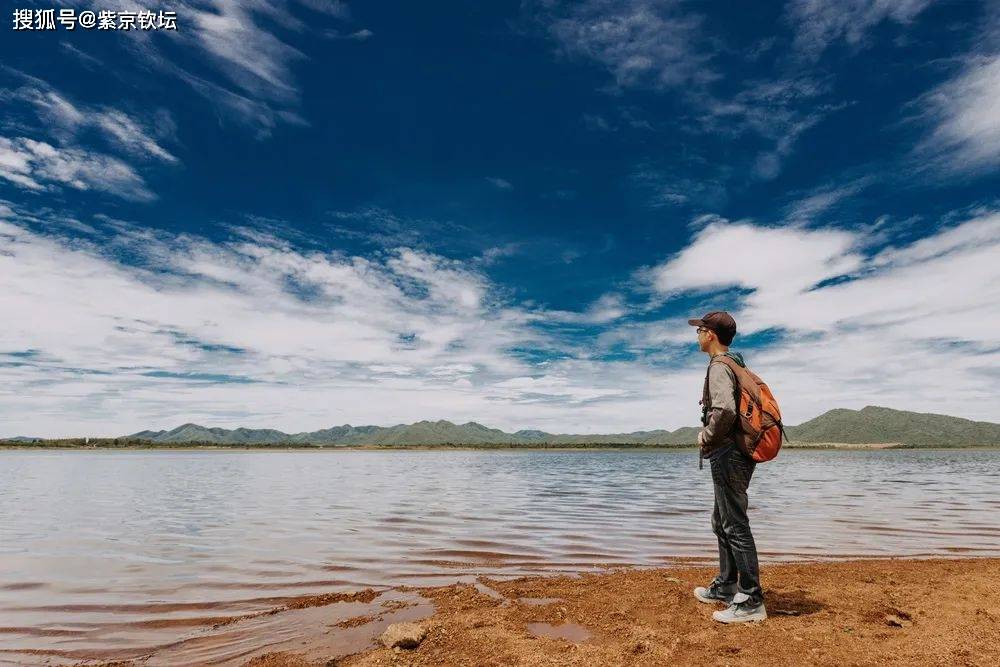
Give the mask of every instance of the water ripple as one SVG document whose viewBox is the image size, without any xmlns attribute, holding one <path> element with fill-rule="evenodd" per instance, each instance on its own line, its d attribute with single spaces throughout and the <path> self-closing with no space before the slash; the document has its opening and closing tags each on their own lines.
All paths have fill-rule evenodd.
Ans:
<svg viewBox="0 0 1000 667">
<path fill-rule="evenodd" d="M 680 559 L 711 563 L 717 548 L 708 522 L 713 500 L 709 470 L 699 471 L 690 452 L 653 451 L 525 452 L 232 452 L 221 451 L 93 452 L 2 451 L 0 469 L 0 651 L 81 651 L 104 645 L 127 653 L 177 639 L 178 632 L 230 616 L 262 612 L 297 595 L 474 580 L 479 574 L 498 577 L 589 571 L 620 565 L 654 566 Z M 775 462 L 758 466 L 751 487 L 751 515 L 762 560 L 801 560 L 858 557 L 1000 555 L 1000 521 L 995 490 L 1000 451 L 882 451 L 871 452 L 789 451 Z"/>
</svg>

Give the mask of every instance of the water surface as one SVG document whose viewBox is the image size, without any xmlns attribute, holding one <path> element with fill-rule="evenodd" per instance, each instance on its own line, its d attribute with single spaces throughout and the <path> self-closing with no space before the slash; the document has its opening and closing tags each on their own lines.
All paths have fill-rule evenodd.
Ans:
<svg viewBox="0 0 1000 667">
<path fill-rule="evenodd" d="M 0 451 L 0 651 L 32 649 L 79 657 L 113 648 L 120 656 L 139 655 L 203 630 L 218 619 L 270 609 L 292 596 L 407 584 L 430 585 L 475 577 L 582 571 L 601 567 L 662 565 L 681 558 L 714 559 L 717 547 L 708 522 L 712 504 L 709 469 L 698 471 L 696 454 L 687 451 L 14 451 Z M 785 451 L 777 461 L 758 466 L 751 485 L 751 519 L 763 560 L 815 559 L 866 556 L 1000 555 L 1000 451 Z"/>
</svg>

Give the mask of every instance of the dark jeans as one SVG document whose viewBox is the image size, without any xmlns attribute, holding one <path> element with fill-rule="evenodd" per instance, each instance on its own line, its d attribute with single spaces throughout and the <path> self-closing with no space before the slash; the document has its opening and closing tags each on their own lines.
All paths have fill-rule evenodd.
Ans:
<svg viewBox="0 0 1000 667">
<path fill-rule="evenodd" d="M 718 539 L 720 564 L 719 581 L 724 584 L 738 583 L 738 591 L 746 594 L 755 602 L 764 598 L 760 585 L 758 560 L 757 553 L 747 514 L 748 500 L 747 491 L 756 463 L 744 455 L 736 446 L 729 451 L 716 459 L 710 461 L 715 497 L 712 519 L 712 528 Z"/>
</svg>

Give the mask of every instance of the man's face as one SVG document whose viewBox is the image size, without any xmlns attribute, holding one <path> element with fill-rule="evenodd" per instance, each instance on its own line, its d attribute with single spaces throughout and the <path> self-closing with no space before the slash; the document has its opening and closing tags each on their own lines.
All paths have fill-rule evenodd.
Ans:
<svg viewBox="0 0 1000 667">
<path fill-rule="evenodd" d="M 702 352 L 707 352 L 711 341 L 715 338 L 715 334 L 709 329 L 699 326 L 697 329 L 697 335 L 699 347 Z"/>
</svg>

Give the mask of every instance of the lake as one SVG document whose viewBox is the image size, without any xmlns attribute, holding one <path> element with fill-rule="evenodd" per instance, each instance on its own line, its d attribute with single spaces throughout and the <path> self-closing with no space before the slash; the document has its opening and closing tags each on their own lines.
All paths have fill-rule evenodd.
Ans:
<svg viewBox="0 0 1000 667">
<path fill-rule="evenodd" d="M 85 657 L 110 646 L 121 656 L 140 654 L 198 629 L 208 619 L 262 611 L 291 596 L 382 587 L 443 584 L 476 577 L 585 571 L 610 566 L 658 566 L 684 559 L 711 561 L 718 552 L 709 524 L 712 496 L 709 466 L 700 471 L 694 451 L 662 450 L 626 451 L 80 451 L 0 450 L 0 651 L 40 651 L 39 657 Z M 900 556 L 1000 556 L 1000 450 L 785 451 L 776 461 L 758 465 L 750 490 L 751 520 L 763 561 Z"/>
</svg>

